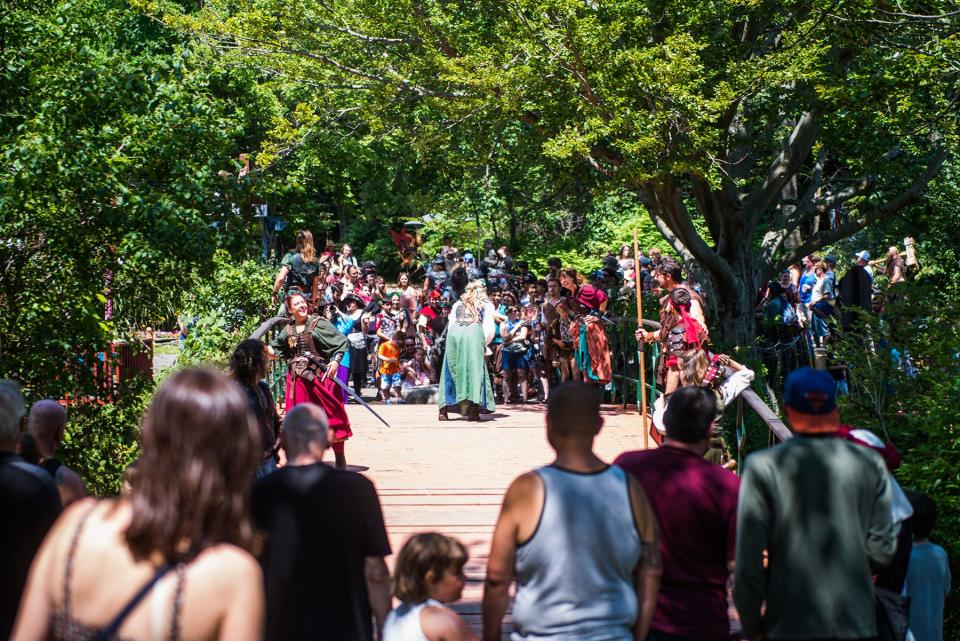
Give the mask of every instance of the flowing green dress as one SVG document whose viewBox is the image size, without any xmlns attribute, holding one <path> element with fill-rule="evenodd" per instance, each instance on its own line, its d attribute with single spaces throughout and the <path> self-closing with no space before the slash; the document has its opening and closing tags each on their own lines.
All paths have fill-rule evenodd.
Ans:
<svg viewBox="0 0 960 641">
<path fill-rule="evenodd" d="M 447 331 L 446 345 L 439 386 L 439 407 L 449 412 L 466 413 L 471 403 L 477 405 L 480 414 L 490 413 L 495 410 L 494 395 L 484 359 L 488 336 L 492 337 L 495 330 L 492 305 L 488 303 L 479 312 L 459 300 L 451 309 Z"/>
</svg>

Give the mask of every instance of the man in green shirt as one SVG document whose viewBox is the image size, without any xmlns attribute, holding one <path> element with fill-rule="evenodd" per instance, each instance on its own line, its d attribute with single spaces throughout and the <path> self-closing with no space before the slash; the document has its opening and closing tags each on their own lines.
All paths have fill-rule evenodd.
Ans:
<svg viewBox="0 0 960 641">
<path fill-rule="evenodd" d="M 875 451 L 835 437 L 839 424 L 834 381 L 828 373 L 804 367 L 788 376 L 785 393 L 786 415 L 797 437 L 749 457 L 741 483 L 738 513 L 734 595 L 745 639 L 797 640 L 870 639 L 877 636 L 875 596 L 871 578 L 875 568 L 889 564 L 895 551 L 896 541 L 891 509 L 892 487 L 882 458 Z"/>
</svg>

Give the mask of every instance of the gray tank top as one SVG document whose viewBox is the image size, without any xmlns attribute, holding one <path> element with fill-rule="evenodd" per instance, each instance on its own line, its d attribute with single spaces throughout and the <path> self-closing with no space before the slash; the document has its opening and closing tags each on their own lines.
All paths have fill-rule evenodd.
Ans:
<svg viewBox="0 0 960 641">
<path fill-rule="evenodd" d="M 544 504 L 539 523 L 532 537 L 518 548 L 515 561 L 517 589 L 513 607 L 513 641 L 633 641 L 632 628 L 638 614 L 633 574 L 639 560 L 641 543 L 633 517 L 626 474 L 620 467 L 611 466 L 597 473 L 577 473 L 549 466 L 536 470 L 545 487 Z"/>
</svg>

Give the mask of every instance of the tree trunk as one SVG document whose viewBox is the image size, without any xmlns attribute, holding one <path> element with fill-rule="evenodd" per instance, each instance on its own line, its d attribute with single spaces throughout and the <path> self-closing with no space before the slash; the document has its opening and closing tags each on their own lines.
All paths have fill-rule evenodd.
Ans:
<svg viewBox="0 0 960 641">
<path fill-rule="evenodd" d="M 726 350 L 735 346 L 748 346 L 752 344 L 756 335 L 755 299 L 760 276 L 752 254 L 747 250 L 730 257 L 725 257 L 733 272 L 733 281 L 728 283 L 729 277 L 709 272 L 706 275 L 709 282 L 707 292 L 707 323 L 714 343 L 722 345 Z"/>
<path fill-rule="evenodd" d="M 728 348 L 736 346 L 748 346 L 752 344 L 756 334 L 755 299 L 756 288 L 752 273 L 738 275 L 737 284 L 733 295 L 715 296 L 708 306 L 710 313 L 708 320 L 710 331 L 715 343 L 719 343 Z"/>
</svg>

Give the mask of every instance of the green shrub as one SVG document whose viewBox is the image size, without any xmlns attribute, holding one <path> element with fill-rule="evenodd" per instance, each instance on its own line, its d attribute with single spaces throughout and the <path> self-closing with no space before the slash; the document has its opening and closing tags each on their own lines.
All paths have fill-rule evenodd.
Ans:
<svg viewBox="0 0 960 641">
<path fill-rule="evenodd" d="M 60 453 L 61 460 L 79 474 L 84 479 L 91 494 L 98 496 L 108 496 L 119 494 L 123 470 L 139 456 L 139 424 L 154 389 L 154 381 L 141 377 L 121 385 L 116 391 L 117 402 L 110 404 L 100 404 L 93 402 L 75 404 L 68 408 L 69 421 Z"/>
<path fill-rule="evenodd" d="M 274 277 L 273 269 L 254 260 L 247 260 L 238 264 L 232 263 L 227 252 L 218 251 L 214 257 L 215 268 L 210 278 L 197 278 L 183 306 L 183 315 L 193 322 L 177 361 L 178 366 L 206 364 L 224 365 L 236 345 L 250 335 L 260 322 L 276 312 L 270 301 L 270 294 Z"/>
<path fill-rule="evenodd" d="M 960 572 L 960 363 L 957 338 L 960 334 L 960 298 L 954 290 L 934 286 L 923 278 L 895 286 L 896 296 L 888 302 L 882 316 L 864 315 L 854 331 L 845 335 L 836 351 L 851 369 L 851 393 L 841 399 L 841 416 L 844 422 L 872 430 L 896 446 L 904 462 L 895 474 L 902 487 L 928 493 L 937 505 L 939 520 L 932 538 L 946 549 L 951 561 L 954 577 Z M 960 599 L 954 590 L 948 599 L 944 630 L 960 630 Z"/>
</svg>

